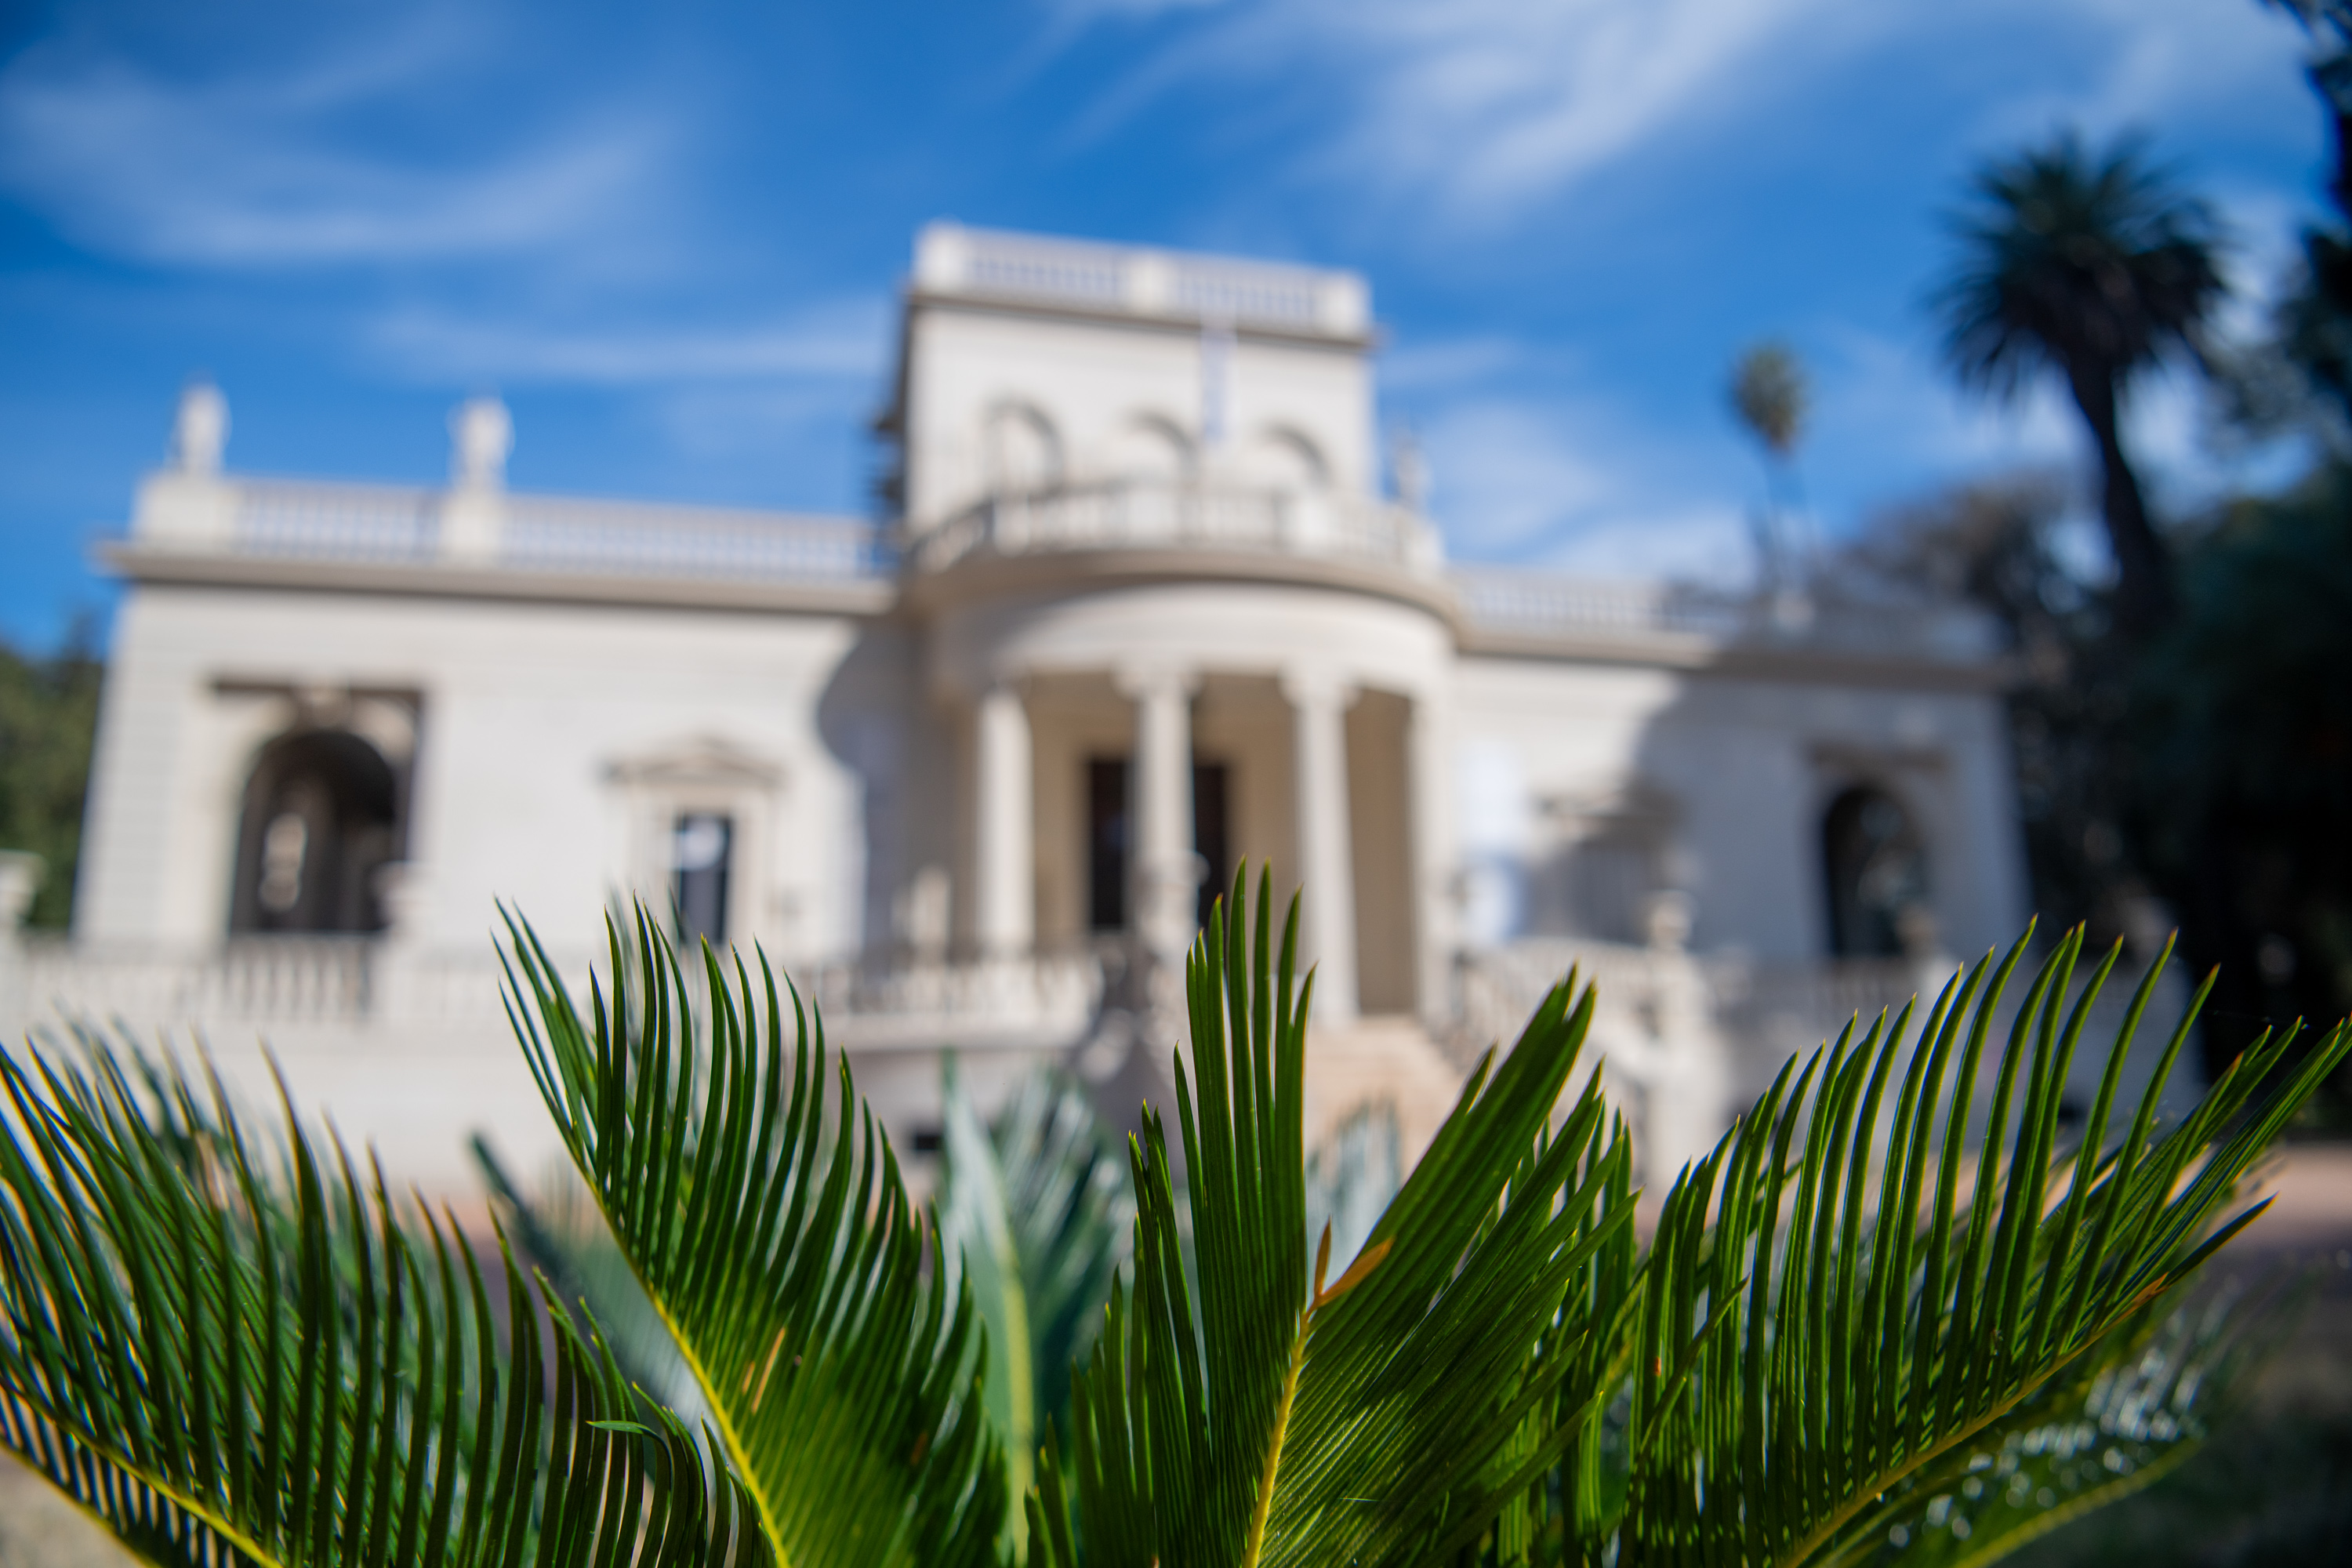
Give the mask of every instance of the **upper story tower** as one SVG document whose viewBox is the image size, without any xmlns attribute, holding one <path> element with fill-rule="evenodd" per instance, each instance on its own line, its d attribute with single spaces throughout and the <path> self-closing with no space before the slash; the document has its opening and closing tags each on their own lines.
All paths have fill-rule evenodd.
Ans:
<svg viewBox="0 0 2352 1568">
<path fill-rule="evenodd" d="M 1374 343 L 1367 285 L 1354 273 L 980 230 L 938 222 L 919 237 L 894 397 L 882 426 L 898 444 L 900 518 L 911 544 L 988 501 L 1045 494 L 1141 490 L 1257 497 L 1308 527 L 1347 528 L 1346 517 L 1378 504 L 1379 468 L 1369 352 Z"/>
</svg>

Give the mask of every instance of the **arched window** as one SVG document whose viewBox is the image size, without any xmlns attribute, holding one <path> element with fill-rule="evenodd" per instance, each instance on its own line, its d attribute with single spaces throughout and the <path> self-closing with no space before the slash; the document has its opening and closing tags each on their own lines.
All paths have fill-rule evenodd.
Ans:
<svg viewBox="0 0 2352 1568">
<path fill-rule="evenodd" d="M 374 885 L 377 869 L 400 857 L 399 788 L 394 770 L 373 743 L 348 731 L 320 729 L 288 734 L 264 749 L 246 790 L 230 924 L 235 932 L 369 932 L 383 929 L 384 921 Z"/>
<path fill-rule="evenodd" d="M 1061 483 L 1064 467 L 1061 442 L 1051 422 L 1037 408 L 1023 403 L 1003 403 L 991 412 L 984 431 L 984 450 L 990 491 L 1000 494 L 1028 493 L 1050 489 Z"/>
<path fill-rule="evenodd" d="M 1924 845 L 1911 816 L 1893 795 L 1876 787 L 1858 786 L 1844 790 L 1832 802 L 1823 820 L 1823 850 L 1828 894 L 1831 951 L 1838 956 L 1894 956 L 1904 951 L 1902 917 L 1907 910 L 1925 904 L 1928 895 L 1928 869 Z"/>
<path fill-rule="evenodd" d="M 1329 467 L 1316 442 L 1295 431 L 1274 427 L 1259 434 L 1250 445 L 1245 455 L 1246 470 L 1255 481 L 1276 490 L 1303 494 L 1318 493 L 1329 486 Z"/>
<path fill-rule="evenodd" d="M 1108 455 L 1110 470 L 1115 477 L 1174 482 L 1188 477 L 1193 467 L 1192 444 L 1172 422 L 1154 415 L 1139 415 L 1125 423 L 1114 439 Z"/>
</svg>

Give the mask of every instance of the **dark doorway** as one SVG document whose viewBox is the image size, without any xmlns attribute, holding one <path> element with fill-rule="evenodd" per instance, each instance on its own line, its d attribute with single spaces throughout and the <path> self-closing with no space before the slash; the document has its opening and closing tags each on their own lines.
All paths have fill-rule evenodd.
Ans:
<svg viewBox="0 0 2352 1568">
<path fill-rule="evenodd" d="M 385 923 L 375 885 L 377 869 L 402 855 L 398 779 L 382 753 L 359 735 L 337 730 L 310 730 L 280 738 L 265 749 L 248 782 L 241 824 L 230 924 L 233 932 L 362 933 L 381 931 Z"/>
<path fill-rule="evenodd" d="M 682 939 L 688 944 L 706 940 L 714 947 L 722 946 L 727 937 L 727 910 L 730 879 L 733 818 L 715 813 L 685 813 L 676 817 L 673 835 L 673 893 Z"/>
<path fill-rule="evenodd" d="M 1903 952 L 1902 914 L 1927 898 L 1927 868 L 1924 846 L 1908 813 L 1894 796 L 1880 789 L 1864 786 L 1848 789 L 1833 799 L 1823 820 L 1823 848 L 1832 954 L 1843 957 L 1895 956 Z"/>
<path fill-rule="evenodd" d="M 1128 768 L 1127 759 L 1094 757 L 1087 761 L 1087 930 L 1097 932 L 1123 931 L 1127 927 L 1129 824 Z"/>
<path fill-rule="evenodd" d="M 1127 930 L 1129 865 L 1130 837 L 1129 763 L 1126 757 L 1093 757 L 1087 760 L 1086 793 L 1087 815 L 1087 929 L 1094 932 Z M 1204 924 L 1210 906 L 1231 877 L 1229 768 L 1224 763 L 1195 762 L 1192 771 L 1193 846 L 1207 867 L 1197 903 L 1196 918 Z"/>
<path fill-rule="evenodd" d="M 1223 763 L 1195 763 L 1192 776 L 1194 847 L 1205 865 L 1197 898 L 1195 926 L 1204 928 L 1215 900 L 1228 889 L 1234 868 L 1229 850 L 1229 769 Z"/>
</svg>

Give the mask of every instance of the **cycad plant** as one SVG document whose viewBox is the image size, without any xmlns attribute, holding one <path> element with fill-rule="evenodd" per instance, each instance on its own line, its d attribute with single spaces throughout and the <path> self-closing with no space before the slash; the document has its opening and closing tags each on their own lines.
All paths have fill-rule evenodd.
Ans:
<svg viewBox="0 0 2352 1568">
<path fill-rule="evenodd" d="M 1069 1423 L 1042 1422 L 1018 1514 L 989 1405 L 1006 1373 L 975 1294 L 987 1258 L 947 1257 L 814 1016 L 762 967 L 707 954 L 688 972 L 644 915 L 614 934 L 610 982 L 576 1005 L 526 927 L 514 927 L 510 994 L 525 1051 L 572 1158 L 698 1387 L 708 1417 L 693 1433 L 626 1383 L 599 1340 L 507 1265 L 477 1266 L 462 1245 L 291 1131 L 283 1164 L 260 1157 L 229 1112 L 170 1074 L 145 1087 L 107 1053 L 5 1064 L 12 1111 L 0 1151 L 5 1437 L 155 1563 L 642 1563 L 1160 1564 L 1974 1562 L 2149 1476 L 2196 1440 L 2237 1339 L 2171 1311 L 2199 1264 L 2250 1215 L 2214 1228 L 2249 1165 L 2352 1041 L 2341 1028 L 2306 1053 L 2263 1042 L 2176 1127 L 2117 1095 L 2126 1027 L 2079 1134 L 2066 1134 L 2059 1098 L 2106 958 L 2074 996 L 2075 936 L 2041 964 L 2003 1041 L 1991 1026 L 2025 946 L 1972 967 L 1926 1011 L 1861 1027 L 1799 1063 L 1665 1195 L 1647 1248 L 1636 1238 L 1628 1133 L 1580 1058 L 1593 998 L 1570 977 L 1545 1000 L 1511 1051 L 1480 1066 L 1424 1156 L 1351 1258 L 1309 1235 L 1301 1133 L 1309 994 L 1264 882 L 1245 920 L 1239 879 L 1190 955 L 1188 1058 L 1128 1154 L 1136 1191 L 1133 1257 L 1072 1384 Z M 1186 1152 L 1191 1227 L 1181 1226 L 1166 1110 Z"/>
</svg>

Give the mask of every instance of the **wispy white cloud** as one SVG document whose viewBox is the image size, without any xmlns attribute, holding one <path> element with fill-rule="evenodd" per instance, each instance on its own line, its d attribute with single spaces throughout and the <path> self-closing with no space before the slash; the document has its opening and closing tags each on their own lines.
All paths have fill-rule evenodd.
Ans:
<svg viewBox="0 0 2352 1568">
<path fill-rule="evenodd" d="M 825 301 L 786 315 L 725 327 L 676 326 L 617 327 L 605 321 L 565 324 L 544 321 L 489 321 L 425 310 L 400 310 L 378 321 L 369 333 L 373 351 L 403 374 L 437 382 L 572 384 L 613 386 L 759 381 L 840 381 L 880 376 L 888 353 L 889 304 L 878 295 Z"/>
<path fill-rule="evenodd" d="M 2237 100 L 2252 84 L 2284 84 L 2283 71 L 2302 47 L 2303 35 L 2282 12 L 2252 4 L 2151 5 L 2141 0 L 2059 0 L 2042 11 L 2047 22 L 2079 28 L 2097 42 L 2084 57 L 2087 68 L 2073 84 L 2028 86 L 1986 96 L 1977 137 L 1994 143 L 2040 132 L 2057 123 L 2077 124 L 2097 136 L 2176 122 L 2183 113 Z"/>
<path fill-rule="evenodd" d="M 1722 475 L 1703 455 L 1635 427 L 1607 404 L 1587 399 L 1552 401 L 1477 397 L 1443 407 L 1429 423 L 1423 437 L 1434 473 L 1433 511 L 1444 526 L 1450 552 L 1467 560 L 1507 560 L 1605 576 L 1672 578 L 1729 584 L 1744 581 L 1753 573 L 1746 524 L 1730 485 L 1710 485 Z"/>
<path fill-rule="evenodd" d="M 1108 85 L 1081 120 L 1087 134 L 1099 134 L 1188 78 L 1286 76 L 1332 95 L 1332 120 L 1295 162 L 1300 170 L 1425 195 L 1456 216 L 1485 217 L 1563 185 L 1680 122 L 1755 66 L 1757 54 L 1832 0 L 1460 0 L 1436 6 L 1412 0 L 1278 0 L 1247 7 L 1201 8 L 1202 33 L 1163 47 L 1152 60 Z M 1083 0 L 1061 10 L 1112 21 L 1192 7 L 1122 0 Z"/>
<path fill-rule="evenodd" d="M 438 9 L 289 68 L 180 79 L 81 40 L 44 42 L 0 68 L 0 185 L 52 218 L 66 234 L 99 251 L 147 262 L 218 267 L 295 267 L 559 252 L 611 261 L 614 237 L 638 229 L 654 203 L 671 134 L 654 115 L 604 110 L 593 120 L 550 127 L 452 158 L 392 151 L 383 141 L 338 135 L 341 119 L 415 91 L 467 54 L 467 28 Z"/>
<path fill-rule="evenodd" d="M 2250 4 L 2153 7 L 2139 0 L 1990 0 L 1969 14 L 1832 0 L 1283 0 L 1220 7 L 1168 0 L 1067 0 L 1054 8 L 1055 34 L 1066 37 L 1075 18 L 1111 26 L 1180 18 L 1180 32 L 1104 88 L 1078 117 L 1081 136 L 1098 136 L 1189 80 L 1285 80 L 1285 99 L 1316 118 L 1287 156 L 1294 176 L 1422 204 L 1454 223 L 1496 224 L 1549 202 L 1591 175 L 1676 139 L 1750 123 L 1761 105 L 1803 101 L 1808 84 L 1862 50 L 1958 48 L 1967 28 L 2010 31 L 2009 61 L 2063 47 L 2088 66 L 2023 73 L 2014 88 L 1990 82 L 1980 132 L 2008 137 L 2064 119 L 2103 130 L 2153 121 L 2275 80 L 2295 47 L 2291 32 Z"/>
</svg>

